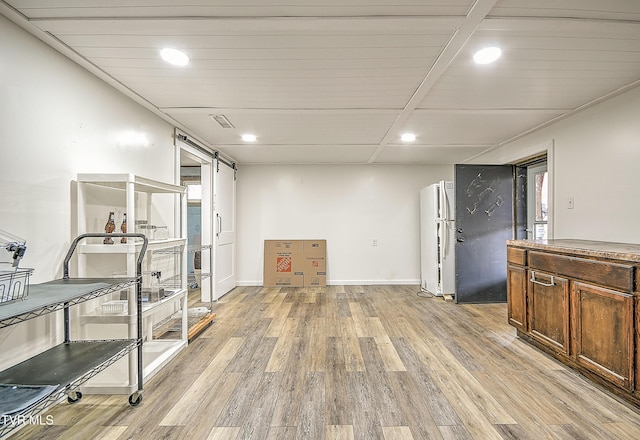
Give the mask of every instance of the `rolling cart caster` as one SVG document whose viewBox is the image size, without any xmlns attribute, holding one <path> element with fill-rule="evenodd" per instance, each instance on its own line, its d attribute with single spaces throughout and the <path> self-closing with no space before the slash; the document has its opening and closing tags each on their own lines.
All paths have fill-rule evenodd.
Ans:
<svg viewBox="0 0 640 440">
<path fill-rule="evenodd" d="M 130 405 L 134 407 L 138 406 L 141 402 L 143 397 L 141 391 L 137 391 L 130 395 L 128 400 Z"/>
<path fill-rule="evenodd" d="M 78 403 L 82 398 L 82 393 L 79 391 L 72 391 L 68 393 L 68 395 L 67 399 L 68 403 L 73 404 Z"/>
</svg>

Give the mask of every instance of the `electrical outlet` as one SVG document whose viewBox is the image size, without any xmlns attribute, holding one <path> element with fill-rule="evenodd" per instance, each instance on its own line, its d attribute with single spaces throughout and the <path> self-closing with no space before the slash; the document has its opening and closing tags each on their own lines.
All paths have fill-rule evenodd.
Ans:
<svg viewBox="0 0 640 440">
<path fill-rule="evenodd" d="M 574 197 L 572 196 L 570 196 L 567 201 L 567 208 L 570 209 L 574 209 Z"/>
</svg>

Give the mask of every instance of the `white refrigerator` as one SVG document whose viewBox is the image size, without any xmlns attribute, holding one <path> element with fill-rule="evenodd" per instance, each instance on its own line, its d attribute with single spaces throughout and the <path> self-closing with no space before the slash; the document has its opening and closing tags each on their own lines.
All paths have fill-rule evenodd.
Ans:
<svg viewBox="0 0 640 440">
<path fill-rule="evenodd" d="M 455 202 L 454 183 L 450 181 L 441 181 L 420 190 L 421 276 L 421 289 L 435 296 L 455 295 Z"/>
</svg>

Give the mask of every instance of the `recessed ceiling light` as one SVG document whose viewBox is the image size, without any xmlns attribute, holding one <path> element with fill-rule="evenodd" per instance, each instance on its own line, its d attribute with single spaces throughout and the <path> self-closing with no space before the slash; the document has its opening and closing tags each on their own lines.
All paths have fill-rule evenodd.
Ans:
<svg viewBox="0 0 640 440">
<path fill-rule="evenodd" d="M 401 140 L 404 142 L 412 142 L 416 140 L 416 135 L 412 133 L 405 133 L 401 135 Z"/>
<path fill-rule="evenodd" d="M 187 54 L 181 51 L 175 49 L 169 48 L 163 48 L 160 53 L 162 58 L 169 63 L 173 65 L 180 66 L 184 66 L 189 63 L 189 58 Z"/>
<path fill-rule="evenodd" d="M 497 47 L 486 47 L 476 52 L 473 57 L 474 61 L 478 64 L 488 64 L 492 63 L 498 59 L 501 55 L 501 49 Z"/>
<path fill-rule="evenodd" d="M 254 142 L 258 139 L 257 138 L 255 135 L 251 134 L 245 134 L 243 135 L 242 136 L 242 140 L 246 142 Z"/>
</svg>

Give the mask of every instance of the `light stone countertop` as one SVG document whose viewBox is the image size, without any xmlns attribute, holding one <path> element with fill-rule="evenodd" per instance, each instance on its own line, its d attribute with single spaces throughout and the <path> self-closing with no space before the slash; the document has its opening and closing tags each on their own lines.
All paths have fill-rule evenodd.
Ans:
<svg viewBox="0 0 640 440">
<path fill-rule="evenodd" d="M 508 240 L 506 245 L 532 249 L 568 253 L 585 256 L 620 260 L 636 262 L 640 262 L 640 244 L 610 242 L 572 239 L 552 239 L 548 240 Z"/>
</svg>

